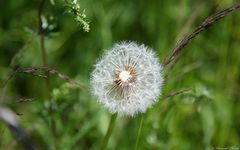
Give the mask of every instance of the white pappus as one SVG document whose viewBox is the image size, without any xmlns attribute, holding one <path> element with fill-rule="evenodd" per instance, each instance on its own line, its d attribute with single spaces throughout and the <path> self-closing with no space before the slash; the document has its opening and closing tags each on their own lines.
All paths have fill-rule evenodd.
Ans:
<svg viewBox="0 0 240 150">
<path fill-rule="evenodd" d="M 133 116 L 139 113 L 143 113 L 150 107 L 157 102 L 161 93 L 163 82 L 162 67 L 157 57 L 153 51 L 146 46 L 137 44 L 133 42 L 120 42 L 122 43 L 115 44 L 112 49 L 105 51 L 102 57 L 97 63 L 94 70 L 91 75 L 90 83 L 92 88 L 92 92 L 96 97 L 98 102 L 103 105 L 112 113 L 117 113 L 121 115 L 129 116 Z"/>
</svg>

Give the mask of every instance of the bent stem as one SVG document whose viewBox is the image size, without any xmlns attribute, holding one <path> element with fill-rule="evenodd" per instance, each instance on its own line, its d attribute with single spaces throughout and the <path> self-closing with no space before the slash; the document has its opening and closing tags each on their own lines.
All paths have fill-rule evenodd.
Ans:
<svg viewBox="0 0 240 150">
<path fill-rule="evenodd" d="M 101 150 L 105 150 L 107 146 L 109 140 L 112 134 L 113 129 L 115 124 L 115 121 L 117 117 L 117 112 L 115 115 L 114 113 L 111 117 L 107 132 L 103 140 L 102 147 L 101 145 Z"/>
<path fill-rule="evenodd" d="M 144 115 L 142 115 L 141 118 L 139 127 L 136 141 L 134 150 L 138 150 L 138 147 L 140 139 L 142 129 L 144 117 Z"/>
</svg>

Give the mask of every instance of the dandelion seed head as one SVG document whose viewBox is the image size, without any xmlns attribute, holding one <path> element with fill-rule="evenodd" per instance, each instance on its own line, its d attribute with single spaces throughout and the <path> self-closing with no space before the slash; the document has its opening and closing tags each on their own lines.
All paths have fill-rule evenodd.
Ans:
<svg viewBox="0 0 240 150">
<path fill-rule="evenodd" d="M 163 84 L 162 67 L 160 64 L 158 59 L 153 51 L 146 46 L 137 44 L 133 42 L 123 42 L 114 45 L 112 49 L 106 51 L 102 57 L 97 63 L 94 70 L 91 75 L 91 81 L 92 93 L 97 97 L 97 101 L 103 105 L 112 113 L 117 113 L 121 115 L 129 116 L 133 116 L 139 113 L 143 113 L 150 107 L 157 102 L 161 93 L 162 86 Z"/>
</svg>

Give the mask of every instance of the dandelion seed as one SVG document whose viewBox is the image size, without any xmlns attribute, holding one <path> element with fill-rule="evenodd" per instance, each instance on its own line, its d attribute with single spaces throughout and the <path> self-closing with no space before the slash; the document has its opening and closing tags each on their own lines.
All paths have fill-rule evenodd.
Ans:
<svg viewBox="0 0 240 150">
<path fill-rule="evenodd" d="M 150 107 L 157 102 L 161 93 L 161 89 L 163 84 L 162 67 L 159 62 L 159 61 L 154 52 L 150 49 L 143 45 L 139 45 L 133 42 L 124 42 L 117 44 L 115 44 L 113 48 L 105 52 L 101 60 L 99 60 L 95 66 L 95 70 L 91 73 L 91 83 L 93 95 L 97 96 L 97 101 L 103 105 L 112 113 L 117 113 L 121 115 L 132 116 L 136 115 L 138 113 L 143 113 Z"/>
</svg>

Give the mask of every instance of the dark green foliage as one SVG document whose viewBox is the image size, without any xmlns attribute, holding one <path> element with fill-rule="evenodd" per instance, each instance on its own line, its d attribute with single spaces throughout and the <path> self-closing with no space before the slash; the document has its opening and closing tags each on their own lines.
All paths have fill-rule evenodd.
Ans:
<svg viewBox="0 0 240 150">
<path fill-rule="evenodd" d="M 237 2 L 237 0 L 230 0 L 226 1 L 216 0 L 203 1 L 199 0 L 177 0 L 173 1 L 153 0 L 124 0 L 120 1 L 108 0 L 79 0 L 80 9 L 70 1 L 45 1 L 42 17 L 47 26 L 44 31 L 45 46 L 49 67 L 53 68 L 79 82 L 80 86 L 74 85 L 53 74 L 49 74 L 49 87 L 46 86 L 46 79 L 26 74 L 16 74 L 8 82 L 6 87 L 4 83 L 16 67 L 26 68 L 42 66 L 42 55 L 40 45 L 38 18 L 39 1 L 32 1 L 20 0 L 14 1 L 6 0 L 0 2 L 0 73 L 1 89 L 5 86 L 5 94 L 2 105 L 11 108 L 14 112 L 22 114 L 18 117 L 21 125 L 39 149 L 83 150 L 88 149 L 99 149 L 103 138 L 108 126 L 110 114 L 96 102 L 95 98 L 91 96 L 89 85 L 89 76 L 97 59 L 101 56 L 103 50 L 111 47 L 113 43 L 125 40 L 131 40 L 146 44 L 155 50 L 162 62 L 170 53 L 176 44 L 185 34 L 190 32 L 210 14 L 228 7 Z M 139 144 L 140 149 L 169 149 L 184 150 L 234 147 L 240 149 L 240 58 L 240 11 L 238 10 L 221 20 L 193 40 L 185 49 L 174 66 L 165 70 L 166 81 L 160 101 L 145 114 L 141 136 Z M 130 150 L 134 148 L 141 116 L 132 118 L 118 117 L 108 147 L 109 149 Z M 21 149 L 21 147 L 5 124 L 0 121 L 0 149 Z M 190 88 L 192 89 L 175 96 L 166 98 L 170 93 L 179 91 Z M 18 99 L 31 98 L 31 102 L 18 103 Z M 89 31 L 88 20 L 90 27 Z"/>
</svg>

